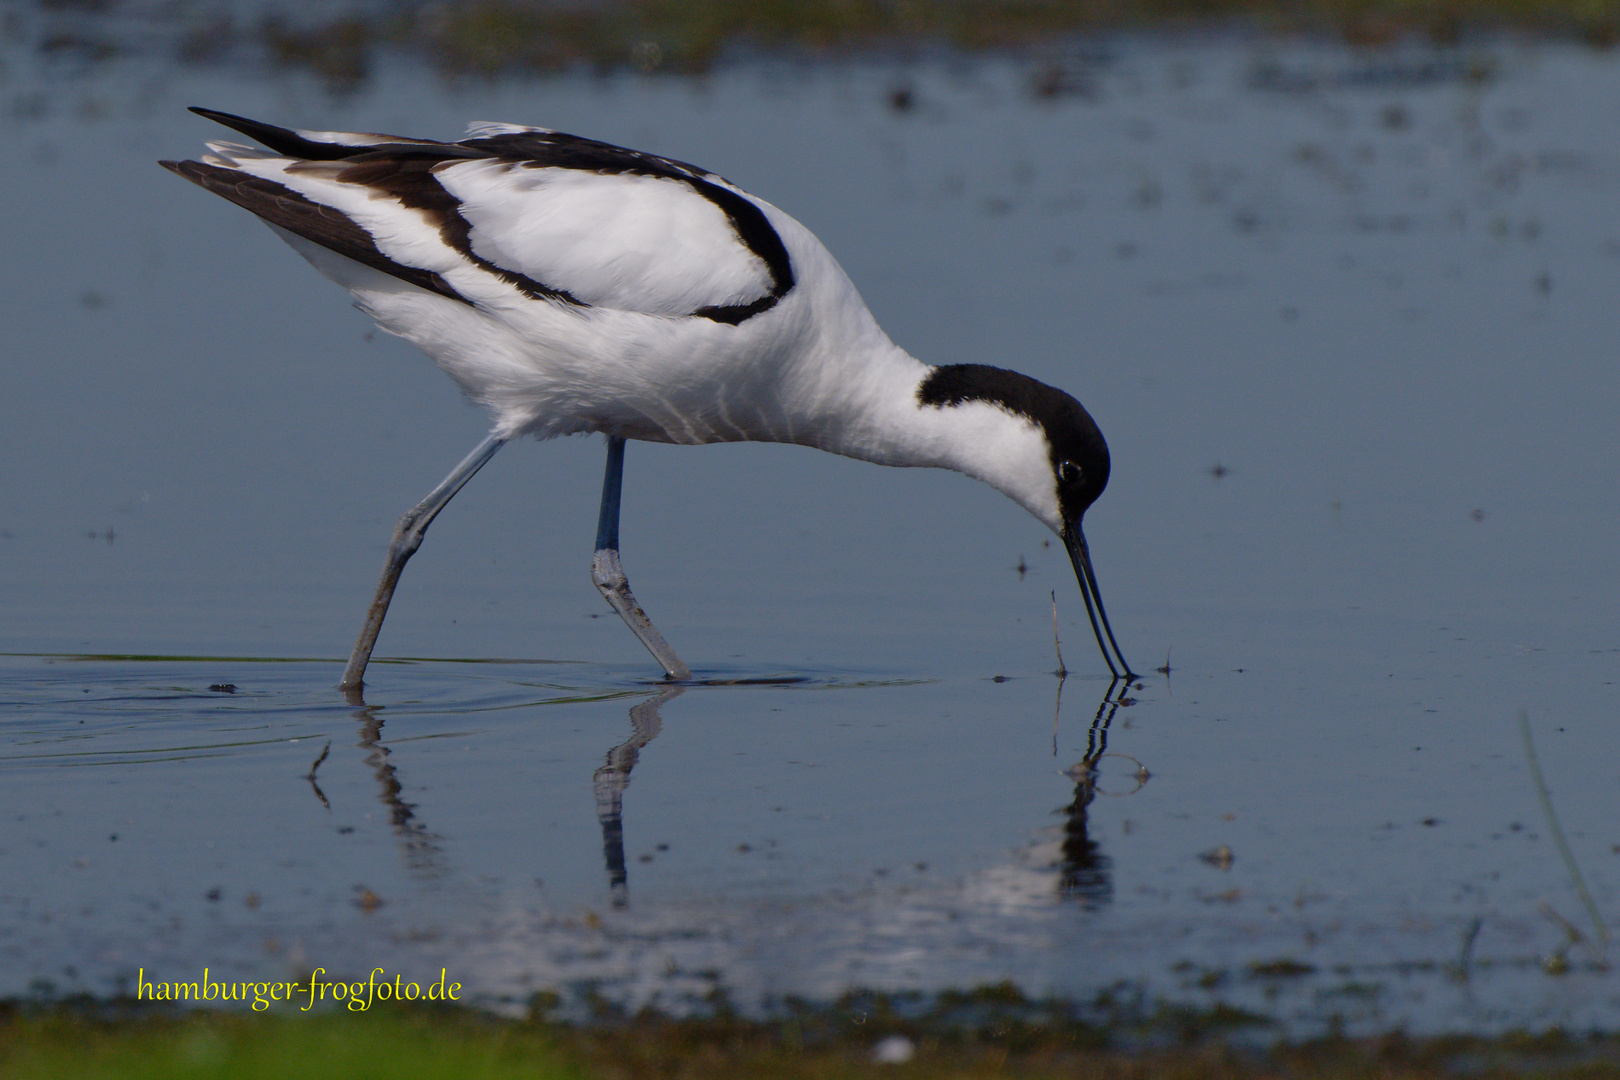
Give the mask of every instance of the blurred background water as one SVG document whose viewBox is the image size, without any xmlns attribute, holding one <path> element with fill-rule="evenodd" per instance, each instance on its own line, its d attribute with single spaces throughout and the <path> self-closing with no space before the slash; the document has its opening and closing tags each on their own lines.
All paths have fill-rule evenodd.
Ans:
<svg viewBox="0 0 1620 1080">
<path fill-rule="evenodd" d="M 16 6 L 5 13 L 0 476 L 0 995 L 115 992 L 145 978 L 449 969 L 484 1002 L 515 1007 L 547 988 L 678 1007 L 718 986 L 746 1004 L 867 987 L 930 991 L 1000 980 L 1081 999 L 1122 985 L 1150 1000 L 1249 1007 L 1304 1031 L 1614 1025 L 1620 990 L 1609 967 L 1620 867 L 1616 606 L 1620 65 L 1587 44 L 1502 37 L 1364 46 L 1238 33 L 1082 35 L 1024 51 L 894 50 L 833 57 L 759 50 L 686 72 L 562 63 L 553 72 L 470 76 L 408 51 L 361 53 L 364 63 L 273 67 L 185 31 L 179 47 L 96 48 L 158 33 L 120 13 Z M 1062 549 L 1001 495 L 950 474 L 873 467 L 787 446 L 629 447 L 622 544 L 638 597 L 706 685 L 673 693 L 587 580 L 603 454 L 599 439 L 526 444 L 501 455 L 448 508 L 404 578 L 379 653 L 362 709 L 333 691 L 396 518 L 482 437 L 485 420 L 423 356 L 380 332 L 249 215 L 174 180 L 155 159 L 192 156 L 221 130 L 183 110 L 193 103 L 294 126 L 453 138 L 476 118 L 541 124 L 699 163 L 786 209 L 822 237 L 894 340 L 927 362 L 1007 365 L 1074 392 L 1097 418 L 1113 449 L 1113 482 L 1086 522 L 1117 633 L 1142 682 L 1109 696 Z M 1070 677 L 1053 676 L 1052 590 Z"/>
</svg>

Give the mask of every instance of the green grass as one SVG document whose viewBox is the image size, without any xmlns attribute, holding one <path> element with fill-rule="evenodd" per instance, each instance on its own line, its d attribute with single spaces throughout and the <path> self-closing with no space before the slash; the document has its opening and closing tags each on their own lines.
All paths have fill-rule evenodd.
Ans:
<svg viewBox="0 0 1620 1080">
<path fill-rule="evenodd" d="M 512 1078 L 810 1080 L 881 1077 L 897 1080 L 986 1080 L 990 1078 L 1108 1078 L 1112 1080 L 1257 1080 L 1274 1077 L 1318 1077 L 1333 1080 L 1436 1080 L 1463 1075 L 1482 1080 L 1520 1076 L 1620 1080 L 1620 1039 L 1577 1039 L 1558 1034 L 1495 1038 L 1328 1040 L 1264 1050 L 1238 1048 L 1218 1037 L 1227 1020 L 1177 1016 L 1153 1038 L 1063 1022 L 937 1026 L 887 1013 L 850 1013 L 846 1003 L 825 1009 L 802 1009 L 775 1020 L 754 1023 L 725 1010 L 708 1019 L 676 1020 L 658 1016 L 616 1017 L 578 1028 L 540 1019 L 506 1020 L 463 1009 L 410 1007 L 295 1016 L 127 1011 L 127 1005 L 0 1006 L 0 1079 L 71 1078 L 75 1080 L 175 1078 L 402 1080 Z M 902 1030 L 915 1042 L 916 1056 L 906 1064 L 873 1064 L 869 1053 L 879 1037 Z M 993 1011 L 1005 1003 L 1022 1010 L 1035 1003 L 982 1000 L 983 994 L 958 1001 L 955 1007 Z"/>
<path fill-rule="evenodd" d="M 76 1080 L 213 1080 L 269 1080 L 342 1078 L 346 1080 L 417 1080 L 421 1078 L 564 1080 L 588 1075 L 568 1064 L 548 1029 L 500 1021 L 459 1010 L 402 1009 L 393 1011 L 373 1008 L 370 1012 L 288 1017 L 245 1014 L 140 1015 L 119 1019 L 100 1018 L 65 1009 L 16 1014 L 0 1023 L 0 1078 L 72 1078 Z"/>
</svg>

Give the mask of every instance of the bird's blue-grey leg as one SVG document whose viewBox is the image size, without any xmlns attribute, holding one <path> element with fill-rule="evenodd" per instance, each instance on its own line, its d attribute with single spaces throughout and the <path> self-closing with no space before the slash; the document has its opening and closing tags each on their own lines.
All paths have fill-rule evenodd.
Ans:
<svg viewBox="0 0 1620 1080">
<path fill-rule="evenodd" d="M 419 547 L 427 529 L 436 516 L 469 479 L 503 446 L 506 438 L 491 434 L 482 442 L 436 487 L 420 502 L 404 514 L 396 525 L 381 579 L 362 630 L 343 674 L 339 689 L 357 695 L 363 685 L 363 677 L 403 568 Z"/>
<path fill-rule="evenodd" d="M 596 545 L 592 563 L 592 580 L 612 608 L 616 611 L 665 671 L 666 678 L 682 681 L 691 679 L 691 671 L 667 643 L 634 598 L 620 563 L 618 527 L 625 439 L 609 435 L 607 460 Z"/>
</svg>

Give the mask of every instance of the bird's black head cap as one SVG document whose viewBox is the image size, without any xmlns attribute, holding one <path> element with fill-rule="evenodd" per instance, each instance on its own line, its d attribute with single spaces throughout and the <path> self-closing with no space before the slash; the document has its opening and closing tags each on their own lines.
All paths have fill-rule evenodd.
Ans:
<svg viewBox="0 0 1620 1080">
<path fill-rule="evenodd" d="M 985 401 L 1031 421 L 1044 431 L 1050 451 L 1050 461 L 1063 521 L 1067 526 L 1077 524 L 1087 508 L 1101 495 L 1109 479 L 1111 464 L 1107 444 L 1091 416 L 1073 396 L 1028 376 L 987 365 L 965 364 L 936 367 L 921 383 L 917 393 L 919 404 L 938 407 L 955 406 L 971 401 Z"/>
</svg>

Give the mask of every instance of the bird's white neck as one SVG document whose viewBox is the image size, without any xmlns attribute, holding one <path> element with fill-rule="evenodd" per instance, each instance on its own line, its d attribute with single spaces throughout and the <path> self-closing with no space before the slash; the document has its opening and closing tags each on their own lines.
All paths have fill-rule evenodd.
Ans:
<svg viewBox="0 0 1620 1080">
<path fill-rule="evenodd" d="M 709 407 L 720 414 L 718 422 L 705 424 L 704 431 L 727 431 L 718 438 L 792 442 L 883 465 L 947 468 L 991 484 L 1059 533 L 1063 526 L 1047 435 L 1038 422 L 978 395 L 946 404 L 925 403 L 920 390 L 936 369 L 914 358 L 888 339 L 837 262 L 801 224 L 768 206 L 772 221 L 789 246 L 800 286 L 771 312 L 773 347 L 761 354 L 747 340 L 740 340 L 742 367 L 762 376 L 758 385 L 745 376 L 733 384 L 749 391 L 735 403 Z M 719 441 L 715 435 L 686 438 L 669 435 L 671 441 Z M 777 407 L 761 409 L 760 402 L 772 402 Z"/>
<path fill-rule="evenodd" d="M 837 454 L 885 465 L 947 468 L 983 481 L 1003 492 L 1055 530 L 1062 527 L 1045 434 L 1037 423 L 986 401 L 970 401 L 944 406 L 924 405 L 918 391 L 933 369 L 896 346 L 875 325 L 857 346 L 864 355 L 858 364 L 808 365 L 807 378 L 822 380 L 805 399 L 819 402 L 816 419 L 794 440 Z"/>
</svg>

